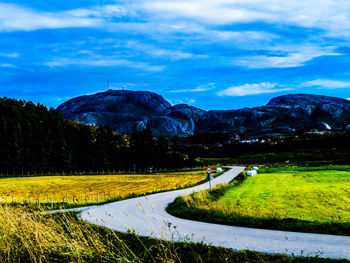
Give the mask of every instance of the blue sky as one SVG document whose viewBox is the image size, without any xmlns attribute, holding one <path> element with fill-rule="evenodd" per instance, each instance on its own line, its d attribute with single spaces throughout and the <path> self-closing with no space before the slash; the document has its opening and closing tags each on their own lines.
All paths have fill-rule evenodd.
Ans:
<svg viewBox="0 0 350 263">
<path fill-rule="evenodd" d="M 231 109 L 264 105 L 273 97 L 291 93 L 311 93 L 350 98 L 350 0 L 321 1 L 311 0 L 298 1 L 262 0 L 137 0 L 124 1 L 94 0 L 89 1 L 77 0 L 67 1 L 37 0 L 25 1 L 13 0 L 0 3 L 0 96 L 30 100 L 54 107 L 73 97 L 105 90 L 108 79 L 112 88 L 119 89 L 123 85 L 132 90 L 149 90 L 161 94 L 173 104 L 186 103 L 208 110 L 215 109 Z"/>
</svg>

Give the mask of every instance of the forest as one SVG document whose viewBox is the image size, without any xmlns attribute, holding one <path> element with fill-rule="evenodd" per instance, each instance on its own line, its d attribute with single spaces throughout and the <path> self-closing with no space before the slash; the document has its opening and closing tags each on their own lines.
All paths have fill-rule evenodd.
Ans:
<svg viewBox="0 0 350 263">
<path fill-rule="evenodd" d="M 149 130 L 137 131 L 136 128 L 131 136 L 116 133 L 107 127 L 98 127 L 85 125 L 74 121 L 66 120 L 61 113 L 52 108 L 49 109 L 43 105 L 25 101 L 6 98 L 0 98 L 0 173 L 6 174 L 35 173 L 61 171 L 68 172 L 72 171 L 123 170 L 143 170 L 150 167 L 157 168 L 173 168 L 190 167 L 195 165 L 194 158 L 190 158 L 178 152 L 176 140 L 171 143 L 162 137 L 155 139 Z"/>
<path fill-rule="evenodd" d="M 205 162 L 197 162 L 195 157 L 224 158 L 230 157 L 237 158 L 229 162 L 242 164 L 263 162 L 270 163 L 289 161 L 298 164 L 319 161 L 321 165 L 325 162 L 332 164 L 345 164 L 349 162 L 350 142 L 350 136 L 348 132 L 339 134 L 333 133 L 320 136 L 310 135 L 303 135 L 287 138 L 275 138 L 270 143 L 241 144 L 237 142 L 220 146 L 206 146 L 190 138 L 185 140 L 176 137 L 170 140 L 163 137 L 155 138 L 148 129 L 137 132 L 136 127 L 130 136 L 114 132 L 110 128 L 85 125 L 71 120 L 66 120 L 61 113 L 53 108 L 48 109 L 45 105 L 25 101 L 6 98 L 0 98 L 0 173 L 9 175 L 26 173 L 71 172 L 121 170 L 133 171 L 148 170 L 149 167 L 167 169 L 173 169 L 210 164 Z M 195 139 L 199 136 L 202 141 L 207 137 L 199 134 Z M 265 154 L 262 160 L 260 154 Z"/>
</svg>

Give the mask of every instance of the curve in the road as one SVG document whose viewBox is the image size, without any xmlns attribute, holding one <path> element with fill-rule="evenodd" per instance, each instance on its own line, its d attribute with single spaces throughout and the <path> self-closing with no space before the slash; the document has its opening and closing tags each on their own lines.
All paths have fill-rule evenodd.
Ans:
<svg viewBox="0 0 350 263">
<path fill-rule="evenodd" d="M 305 233 L 281 231 L 259 229 L 222 225 L 181 219 L 168 214 L 165 210 L 169 203 L 173 202 L 176 197 L 189 194 L 193 192 L 200 191 L 208 188 L 208 182 L 191 188 L 180 190 L 149 195 L 144 197 L 140 197 L 97 206 L 82 208 L 80 215 L 82 219 L 94 224 L 125 232 L 129 229 L 133 229 L 139 235 L 160 238 L 175 241 L 191 240 L 195 242 L 203 242 L 207 244 L 240 250 L 247 249 L 260 252 L 269 253 L 279 253 L 300 256 L 315 256 L 331 258 L 343 258 L 350 259 L 350 237 L 330 235 Z M 224 183 L 228 183 L 243 171 L 245 167 L 230 167 L 231 169 L 212 181 L 213 186 Z"/>
</svg>

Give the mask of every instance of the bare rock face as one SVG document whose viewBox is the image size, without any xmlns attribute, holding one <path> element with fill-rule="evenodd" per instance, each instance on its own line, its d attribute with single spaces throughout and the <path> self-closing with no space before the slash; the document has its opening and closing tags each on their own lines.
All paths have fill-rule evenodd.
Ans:
<svg viewBox="0 0 350 263">
<path fill-rule="evenodd" d="M 155 93 L 144 91 L 109 90 L 97 94 L 79 97 L 69 100 L 58 107 L 67 119 L 75 119 L 83 123 L 101 126 L 107 126 L 118 132 L 130 134 L 135 126 L 139 130 L 149 127 L 156 136 L 162 135 L 168 137 L 176 136 L 185 137 L 205 133 L 221 133 L 253 136 L 267 134 L 291 134 L 301 131 L 308 131 L 312 129 L 324 131 L 350 129 L 346 126 L 350 123 L 350 100 L 325 96 L 305 94 L 295 94 L 282 96 L 274 98 L 265 106 L 221 111 L 213 110 L 207 112 L 201 109 L 184 104 L 172 105 L 161 96 Z"/>
<path fill-rule="evenodd" d="M 252 108 L 246 108 L 238 110 L 216 111 L 208 111 L 199 119 L 196 130 L 197 133 L 212 131 L 212 132 L 229 131 L 240 134 L 253 135 L 272 133 L 289 134 L 306 129 L 316 129 L 319 131 L 328 131 L 333 129 L 340 130 L 344 128 L 350 119 L 350 101 L 339 98 L 325 96 L 304 94 L 294 94 L 292 95 L 287 95 L 274 98 L 265 106 Z"/>
<path fill-rule="evenodd" d="M 176 135 L 181 136 L 189 136 L 194 134 L 195 125 L 198 119 L 205 111 L 194 107 L 183 104 L 173 106 L 161 96 L 155 93 L 144 91 L 107 90 L 108 91 L 86 96 L 77 97 L 68 101 L 57 108 L 63 113 L 66 118 L 73 119 L 83 123 L 100 126 L 107 126 L 116 131 L 122 133 L 131 134 L 134 127 L 139 130 L 150 127 L 154 135 L 159 136 L 161 135 L 169 137 Z"/>
</svg>

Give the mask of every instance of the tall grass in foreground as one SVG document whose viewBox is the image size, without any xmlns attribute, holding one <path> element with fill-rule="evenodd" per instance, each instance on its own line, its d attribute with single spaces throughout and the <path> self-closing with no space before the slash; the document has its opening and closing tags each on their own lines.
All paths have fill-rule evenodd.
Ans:
<svg viewBox="0 0 350 263">
<path fill-rule="evenodd" d="M 60 217 L 55 217 L 44 215 L 40 212 L 34 213 L 19 209 L 5 208 L 0 208 L 0 262 L 47 262 L 58 258 L 64 261 L 71 261 L 82 262 L 89 258 L 94 258 L 98 261 L 102 261 L 106 258 L 110 257 L 112 252 L 103 244 L 102 237 L 97 233 L 88 225 L 77 224 L 69 215 L 60 215 Z M 120 250 L 121 256 L 127 251 Z"/>
<path fill-rule="evenodd" d="M 79 223 L 71 214 L 60 214 L 59 216 L 45 215 L 39 212 L 35 213 L 31 213 L 24 210 L 8 208 L 0 208 L 0 262 L 49 262 L 54 261 L 67 262 L 71 261 L 76 262 L 104 262 L 108 261 L 131 262 L 141 262 L 113 232 L 109 231 L 103 236 L 90 225 Z M 115 244 L 106 245 L 110 239 L 114 239 Z"/>
<path fill-rule="evenodd" d="M 178 257 L 173 244 L 162 240 L 158 240 L 150 246 L 146 246 L 140 238 L 133 233 L 129 234 L 127 238 L 121 238 L 119 233 L 108 229 L 99 227 L 80 221 L 75 214 L 63 213 L 53 215 L 44 213 L 40 211 L 34 212 L 30 212 L 26 210 L 13 208 L 4 208 L 0 207 L 0 262 L 181 262 Z M 133 249 L 129 249 L 131 244 Z"/>
<path fill-rule="evenodd" d="M 175 243 L 145 237 L 141 238 L 133 233 L 121 233 L 79 221 L 75 214 L 60 214 L 50 215 L 39 212 L 33 213 L 19 209 L 0 207 L 0 262 L 109 262 L 166 262 L 173 263 L 178 262 L 189 263 L 204 262 L 217 263 L 222 262 L 273 263 L 277 262 L 294 263 L 309 263 L 313 262 L 321 263 L 340 262 L 344 263 L 349 261 L 317 258 L 308 258 L 288 257 L 284 255 L 269 255 L 248 251 L 233 251 L 229 249 L 209 246 L 200 243 L 196 244 L 191 242 Z"/>
</svg>

